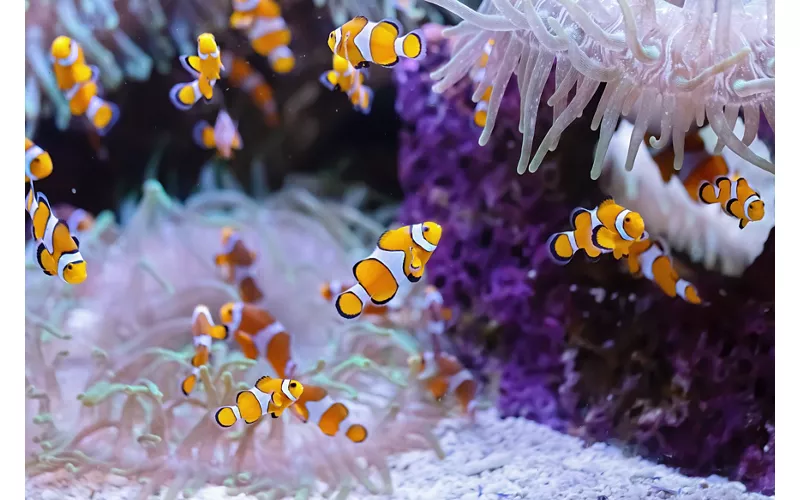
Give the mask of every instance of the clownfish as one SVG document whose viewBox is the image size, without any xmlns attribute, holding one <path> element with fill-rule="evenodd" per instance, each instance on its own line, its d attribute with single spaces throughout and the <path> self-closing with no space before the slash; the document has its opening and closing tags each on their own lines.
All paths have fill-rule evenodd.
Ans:
<svg viewBox="0 0 800 500">
<path fill-rule="evenodd" d="M 229 68 L 226 76 L 232 85 L 246 92 L 254 103 L 264 114 L 267 125 L 271 127 L 277 126 L 279 122 L 278 108 L 274 97 L 274 93 L 273 89 L 259 72 L 253 69 L 245 59 L 237 56 L 230 52 L 223 52 L 223 61 L 226 68 Z"/>
<path fill-rule="evenodd" d="M 223 252 L 215 256 L 215 263 L 218 267 L 222 267 L 225 273 L 225 281 L 230 284 L 236 284 L 243 302 L 248 303 L 258 302 L 265 296 L 255 281 L 255 277 L 252 269 L 256 258 L 256 253 L 248 249 L 238 233 L 233 228 L 225 227 L 222 231 L 222 238 Z"/>
<path fill-rule="evenodd" d="M 426 326 L 428 333 L 435 337 L 443 335 L 446 327 L 446 323 L 452 318 L 452 310 L 444 306 L 444 300 L 439 290 L 433 286 L 426 286 L 423 301 L 423 316 L 426 321 Z"/>
<path fill-rule="evenodd" d="M 223 340 L 226 336 L 225 330 L 214 325 L 209 309 L 204 305 L 199 305 L 195 307 L 192 318 L 192 324 L 193 344 L 195 349 L 195 353 L 191 360 L 192 370 L 190 374 L 181 382 L 181 389 L 184 395 L 188 396 L 193 390 L 196 384 L 199 374 L 200 367 L 206 365 L 210 358 L 210 352 L 212 339 L 216 339 Z"/>
<path fill-rule="evenodd" d="M 91 230 L 95 223 L 95 219 L 93 215 L 83 209 L 77 208 L 72 208 L 66 219 L 66 223 L 69 229 L 71 234 L 79 234 Z"/>
<path fill-rule="evenodd" d="M 375 305 L 386 305 L 401 291 L 406 292 L 410 283 L 417 283 L 423 276 L 426 264 L 439 244 L 442 232 L 441 226 L 433 222 L 424 222 L 384 232 L 379 239 L 376 249 L 367 257 L 354 265 L 353 274 L 356 280 L 355 284 L 336 298 L 335 307 L 340 316 L 347 319 L 352 319 L 361 315 L 369 298 Z"/>
<path fill-rule="evenodd" d="M 25 181 L 29 182 L 33 180 L 40 180 L 46 178 L 52 173 L 53 167 L 52 159 L 49 154 L 26 137 L 25 140 Z"/>
<path fill-rule="evenodd" d="M 728 215 L 739 220 L 739 228 L 744 229 L 748 223 L 763 220 L 765 213 L 765 205 L 759 194 L 750 187 L 746 179 L 740 178 L 733 180 L 728 177 L 718 177 L 713 185 L 707 181 L 700 185 L 698 196 L 701 202 L 708 204 L 720 204 L 723 211 Z"/>
<path fill-rule="evenodd" d="M 486 71 L 485 69 L 495 42 L 491 38 L 484 46 L 483 52 L 478 62 L 471 75 L 471 79 L 475 85 L 479 85 L 484 80 Z M 485 127 L 489 100 L 493 91 L 493 87 L 489 86 L 476 104 L 473 116 L 473 120 L 476 125 L 481 128 Z"/>
<path fill-rule="evenodd" d="M 228 113 L 224 110 L 220 110 L 213 128 L 206 120 L 199 121 L 195 126 L 193 132 L 193 141 L 200 147 L 206 149 L 216 148 L 218 156 L 225 159 L 230 159 L 233 154 L 233 150 L 241 150 L 243 146 L 241 137 L 237 129 L 237 125 L 233 121 Z"/>
<path fill-rule="evenodd" d="M 473 415 L 476 408 L 477 383 L 471 373 L 453 356 L 444 352 L 437 354 L 429 351 L 419 355 L 411 356 L 407 361 L 413 375 L 425 385 L 427 391 L 438 401 L 450 396 L 456 399 L 463 413 Z"/>
<path fill-rule="evenodd" d="M 332 52 L 344 58 L 357 69 L 368 67 L 371 62 L 386 67 L 391 67 L 397 64 L 401 57 L 413 59 L 421 59 L 425 57 L 426 51 L 426 44 L 419 29 L 402 36 L 402 28 L 398 20 L 384 19 L 378 22 L 370 22 L 365 16 L 357 16 L 329 34 L 328 45 Z"/>
<path fill-rule="evenodd" d="M 84 52 L 79 43 L 66 36 L 59 36 L 52 42 L 50 59 L 53 64 L 53 72 L 60 91 L 65 92 L 73 88 L 75 85 L 88 82 L 92 80 L 96 80 L 99 72 L 96 67 L 86 64 Z"/>
<path fill-rule="evenodd" d="M 631 246 L 627 261 L 630 273 L 635 276 L 643 275 L 655 283 L 670 297 L 680 296 L 684 300 L 693 304 L 701 304 L 701 299 L 695 286 L 689 282 L 679 277 L 672 264 L 671 260 L 662 244 L 658 241 L 645 240 L 634 242 Z"/>
<path fill-rule="evenodd" d="M 304 393 L 304 386 L 295 380 L 272 378 L 268 376 L 263 376 L 258 380 L 253 388 L 237 393 L 235 406 L 226 406 L 219 408 L 215 414 L 215 420 L 220 427 L 229 428 L 241 419 L 248 424 L 252 424 L 268 413 L 272 418 L 279 418 L 284 410 L 294 404 Z"/>
<path fill-rule="evenodd" d="M 245 357 L 249 359 L 255 360 L 262 356 L 268 361 L 278 376 L 283 377 L 291 376 L 297 366 L 291 358 L 291 337 L 282 324 L 278 321 L 267 311 L 254 305 L 240 302 L 231 302 L 223 305 L 220 309 L 220 318 L 227 334 L 233 334 Z"/>
<path fill-rule="evenodd" d="M 583 249 L 591 260 L 597 259 L 601 254 L 612 253 L 617 260 L 628 254 L 630 246 L 635 242 L 647 238 L 644 222 L 640 214 L 630 211 L 615 203 L 613 199 L 606 199 L 596 209 L 590 210 L 583 208 L 578 208 L 573 211 L 571 217 L 573 230 L 554 234 L 548 239 L 547 243 L 552 259 L 559 264 L 567 264 L 579 249 Z"/>
<path fill-rule="evenodd" d="M 262 57 L 266 57 L 273 71 L 280 74 L 287 73 L 295 67 L 295 57 L 288 45 L 291 43 L 291 33 L 281 14 L 281 10 L 278 2 L 271 0 L 232 0 L 233 12 L 229 20 L 231 28 L 246 30 L 253 50 Z"/>
<path fill-rule="evenodd" d="M 80 252 L 78 239 L 72 235 L 66 223 L 57 218 L 44 194 L 35 192 L 31 181 L 29 193 L 26 198 L 26 209 L 30 216 L 32 223 L 32 237 L 36 244 L 36 261 L 45 274 L 51 276 L 56 275 L 66 283 L 76 285 L 85 281 L 87 274 L 86 264 Z"/>
<path fill-rule="evenodd" d="M 213 35 L 209 33 L 203 33 L 197 37 L 197 55 L 190 56 L 184 55 L 179 58 L 182 67 L 196 79 L 192 82 L 175 84 L 171 89 L 169 95 L 171 101 L 176 108 L 184 111 L 189 109 L 203 97 L 207 102 L 212 99 L 214 86 L 220 77 L 220 73 L 224 68 L 220 54 L 220 50 Z"/>
<path fill-rule="evenodd" d="M 357 70 L 346 60 L 335 54 L 333 56 L 333 69 L 326 72 L 321 75 L 319 80 L 325 88 L 332 91 L 339 90 L 346 93 L 354 107 L 358 111 L 364 114 L 369 114 L 374 96 L 373 90 L 363 84 L 364 79 L 364 75 L 361 71 Z"/>
<path fill-rule="evenodd" d="M 295 404 L 291 406 L 291 410 L 304 422 L 313 421 L 324 434 L 332 437 L 338 434 L 341 428 L 345 428 L 345 436 L 353 442 L 362 443 L 368 436 L 367 429 L 361 424 L 349 421 L 350 411 L 343 403 L 334 401 L 328 394 L 327 390 L 317 386 L 306 385 L 302 395 Z"/>
<path fill-rule="evenodd" d="M 349 281 L 343 282 L 336 280 L 332 280 L 332 281 L 324 283 L 320 286 L 320 294 L 325 301 L 332 304 L 338 295 L 355 285 L 355 281 Z M 363 313 L 367 315 L 384 316 L 389 313 L 389 308 L 368 303 L 365 307 Z"/>
</svg>

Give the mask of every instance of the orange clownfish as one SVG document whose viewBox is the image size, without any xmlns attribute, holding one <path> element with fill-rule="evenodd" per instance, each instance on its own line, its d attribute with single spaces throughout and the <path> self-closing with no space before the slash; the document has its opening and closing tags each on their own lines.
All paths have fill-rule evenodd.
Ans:
<svg viewBox="0 0 800 500">
<path fill-rule="evenodd" d="M 77 208 L 72 210 L 66 220 L 66 223 L 71 233 L 78 234 L 91 230 L 95 223 L 95 219 L 93 215 L 83 209 Z"/>
<path fill-rule="evenodd" d="M 196 124 L 193 131 L 193 141 L 200 147 L 206 149 L 216 148 L 218 156 L 225 159 L 230 159 L 233 154 L 233 150 L 241 150 L 243 146 L 241 137 L 237 129 L 237 125 L 233 121 L 228 113 L 224 110 L 220 110 L 218 114 L 214 127 L 210 126 L 208 122 L 203 120 Z"/>
<path fill-rule="evenodd" d="M 291 376 L 295 369 L 295 363 L 291 359 L 291 337 L 283 325 L 265 310 L 253 305 L 240 302 L 231 302 L 223 305 L 220 310 L 220 317 L 227 334 L 233 334 L 246 358 L 256 360 L 261 355 L 268 361 L 278 375 L 282 377 Z"/>
<path fill-rule="evenodd" d="M 429 351 L 419 355 L 411 356 L 408 361 L 409 367 L 416 378 L 425 384 L 427 390 L 437 401 L 449 396 L 455 396 L 463 413 L 473 415 L 476 407 L 475 397 L 477 393 L 477 383 L 470 372 L 452 355 L 442 352 L 437 355 Z"/>
<path fill-rule="evenodd" d="M 444 300 L 441 294 L 437 288 L 433 286 L 427 286 L 425 290 L 425 294 L 423 298 L 423 315 L 426 321 L 426 326 L 428 333 L 434 336 L 438 336 L 443 335 L 446 327 L 446 323 L 452 318 L 452 309 L 443 306 Z"/>
<path fill-rule="evenodd" d="M 51 54 L 50 58 L 53 65 L 53 71 L 55 78 L 60 90 L 65 93 L 77 84 L 85 83 L 96 79 L 98 75 L 98 70 L 95 66 L 91 66 L 86 64 L 84 52 L 79 43 L 66 36 L 59 36 L 51 43 Z"/>
<path fill-rule="evenodd" d="M 345 434 L 347 438 L 356 443 L 360 443 L 367 439 L 368 433 L 366 428 L 362 424 L 350 422 L 350 410 L 342 402 L 336 402 L 329 396 L 327 391 L 321 387 L 306 385 L 303 393 L 291 409 L 303 422 L 314 421 L 324 434 L 331 437 L 337 435 L 340 429 L 345 428 Z"/>
<path fill-rule="evenodd" d="M 364 114 L 369 114 L 374 96 L 373 90 L 363 84 L 364 78 L 363 70 L 356 70 L 347 60 L 335 54 L 333 56 L 333 69 L 323 73 L 320 77 L 320 81 L 324 87 L 331 91 L 335 90 L 339 90 L 346 93 L 354 107 L 358 111 Z"/>
<path fill-rule="evenodd" d="M 356 284 L 353 280 L 342 282 L 337 280 L 333 280 L 322 284 L 320 288 L 320 293 L 325 302 L 334 303 L 336 297 L 343 292 Z M 389 312 L 389 308 L 368 303 L 365 307 L 363 313 L 367 315 L 385 316 Z"/>
<path fill-rule="evenodd" d="M 647 238 L 644 222 L 640 214 L 630 211 L 615 203 L 613 199 L 606 199 L 595 210 L 589 210 L 582 208 L 575 209 L 571 216 L 573 230 L 554 234 L 548 239 L 547 243 L 552 259 L 559 264 L 567 264 L 579 249 L 584 250 L 588 257 L 593 260 L 598 258 L 601 254 L 612 253 L 617 260 L 628 254 L 629 248 L 634 242 Z"/>
<path fill-rule="evenodd" d="M 701 299 L 695 286 L 689 282 L 679 277 L 673 266 L 670 258 L 661 243 L 648 240 L 634 242 L 631 246 L 627 260 L 629 269 L 632 275 L 637 276 L 643 275 L 655 283 L 670 297 L 680 296 L 684 300 L 693 304 L 701 304 Z"/>
<path fill-rule="evenodd" d="M 226 333 L 222 328 L 215 326 L 208 308 L 204 305 L 199 305 L 195 307 L 192 318 L 192 330 L 195 353 L 191 360 L 192 372 L 181 382 L 181 391 L 187 396 L 192 392 L 196 384 L 199 374 L 200 367 L 206 365 L 210 358 L 210 352 L 212 339 L 225 339 Z"/>
<path fill-rule="evenodd" d="M 415 30 L 403 36 L 401 24 L 397 20 L 385 19 L 378 22 L 370 22 L 365 16 L 357 16 L 329 34 L 328 45 L 332 52 L 344 58 L 357 69 L 368 67 L 371 62 L 386 67 L 396 66 L 401 57 L 413 59 L 423 59 L 426 53 L 426 46 L 421 30 Z"/>
<path fill-rule="evenodd" d="M 739 220 L 739 228 L 744 229 L 748 223 L 763 220 L 765 213 L 765 205 L 759 194 L 750 187 L 746 179 L 740 178 L 733 180 L 728 177 L 718 177 L 713 185 L 707 181 L 700 185 L 698 196 L 703 203 L 710 204 L 718 203 L 726 214 Z"/>
<path fill-rule="evenodd" d="M 179 59 L 184 69 L 196 78 L 193 82 L 176 84 L 171 89 L 169 95 L 171 101 L 176 108 L 184 111 L 189 109 L 203 97 L 207 102 L 212 99 L 214 86 L 220 77 L 220 73 L 224 68 L 220 54 L 220 50 L 213 35 L 209 33 L 203 33 L 197 37 L 197 47 L 198 55 L 192 56 L 183 55 Z"/>
<path fill-rule="evenodd" d="M 246 30 L 253 50 L 261 56 L 266 57 L 272 69 L 279 74 L 286 73 L 292 70 L 295 64 L 295 58 L 291 50 L 288 46 L 291 41 L 291 33 L 281 14 L 281 10 L 278 2 L 271 0 L 232 0 L 233 11 L 229 21 L 232 28 Z"/>
<path fill-rule="evenodd" d="M 85 281 L 87 274 L 86 264 L 80 252 L 78 239 L 72 235 L 66 223 L 56 217 L 44 193 L 35 193 L 32 181 L 29 192 L 26 198 L 26 209 L 30 216 L 32 223 L 32 237 L 37 246 L 36 255 L 37 263 L 46 275 L 60 277 L 65 283 L 76 285 Z"/>
<path fill-rule="evenodd" d="M 495 42 L 491 38 L 484 46 L 483 52 L 471 76 L 472 81 L 475 85 L 479 85 L 485 78 L 485 69 Z M 477 103 L 475 107 L 473 118 L 475 124 L 481 128 L 485 127 L 487 115 L 488 103 L 492 93 L 493 87 L 489 85 Z"/>
<path fill-rule="evenodd" d="M 256 253 L 248 249 L 238 233 L 229 226 L 222 229 L 222 238 L 223 252 L 215 256 L 215 262 L 217 266 L 222 267 L 225 273 L 225 281 L 231 284 L 236 284 L 243 302 L 248 303 L 258 302 L 265 296 L 255 281 L 255 276 L 252 269 L 256 258 Z"/>
<path fill-rule="evenodd" d="M 352 270 L 357 283 L 337 297 L 335 304 L 337 311 L 343 318 L 352 319 L 361 315 L 369 298 L 375 305 L 384 305 L 391 301 L 400 291 L 406 292 L 410 283 L 418 282 L 423 276 L 426 264 L 439 244 L 442 232 L 441 226 L 433 222 L 424 222 L 384 232 L 379 239 L 377 246 L 371 255 L 355 264 Z"/>
<path fill-rule="evenodd" d="M 263 376 L 258 380 L 253 388 L 237 393 L 235 406 L 225 406 L 218 409 L 215 415 L 215 421 L 222 427 L 229 428 L 242 418 L 248 425 L 257 421 L 263 416 L 268 414 L 273 418 L 277 418 L 282 415 L 283 411 L 294 404 L 304 393 L 304 386 L 295 380 L 272 378 L 268 376 Z"/>
<path fill-rule="evenodd" d="M 237 56 L 230 52 L 223 52 L 223 61 L 229 72 L 225 75 L 233 86 L 239 88 L 249 95 L 251 99 L 255 104 L 263 113 L 268 126 L 273 127 L 278 125 L 279 119 L 277 103 L 274 99 L 274 93 L 273 89 L 259 72 L 253 69 L 245 59 Z"/>
<path fill-rule="evenodd" d="M 50 155 L 40 147 L 26 137 L 25 140 L 25 181 L 29 182 L 33 180 L 40 180 L 46 178 L 52 173 L 53 165 Z"/>
</svg>

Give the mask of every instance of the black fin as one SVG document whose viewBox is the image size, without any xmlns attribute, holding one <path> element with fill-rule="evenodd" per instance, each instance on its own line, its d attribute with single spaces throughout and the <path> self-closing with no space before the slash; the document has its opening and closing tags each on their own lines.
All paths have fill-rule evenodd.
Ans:
<svg viewBox="0 0 800 500">
<path fill-rule="evenodd" d="M 744 229 L 745 228 L 744 224 L 744 220 L 742 219 L 740 219 L 739 223 L 739 227 L 740 229 Z"/>
<path fill-rule="evenodd" d="M 725 212 L 729 215 L 733 217 L 734 217 L 734 215 L 731 211 L 732 204 L 739 200 L 736 198 L 731 198 L 726 204 L 724 208 Z"/>
<path fill-rule="evenodd" d="M 72 236 L 72 238 L 75 243 L 77 247 L 80 247 L 80 243 L 77 237 L 76 236 Z"/>
</svg>

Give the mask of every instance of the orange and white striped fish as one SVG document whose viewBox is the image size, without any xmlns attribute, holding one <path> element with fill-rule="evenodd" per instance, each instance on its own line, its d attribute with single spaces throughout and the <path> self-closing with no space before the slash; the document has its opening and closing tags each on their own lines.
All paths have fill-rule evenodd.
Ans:
<svg viewBox="0 0 800 500">
<path fill-rule="evenodd" d="M 373 90 L 363 84 L 364 78 L 363 70 L 356 70 L 347 60 L 335 54 L 333 56 L 333 69 L 325 72 L 320 77 L 320 81 L 325 88 L 332 91 L 339 90 L 345 93 L 348 97 L 356 110 L 364 114 L 369 114 L 374 97 Z"/>
<path fill-rule="evenodd" d="M 422 304 L 423 316 L 425 320 L 427 332 L 434 337 L 438 337 L 444 334 L 447 322 L 452 319 L 452 310 L 444 306 L 444 300 L 439 290 L 434 286 L 426 286 Z"/>
<path fill-rule="evenodd" d="M 195 126 L 193 132 L 193 141 L 200 147 L 206 149 L 216 149 L 218 156 L 225 159 L 230 159 L 233 155 L 233 150 L 241 150 L 243 146 L 241 137 L 237 129 L 237 125 L 233 121 L 228 113 L 224 110 L 220 110 L 213 128 L 206 120 L 199 121 Z"/>
<path fill-rule="evenodd" d="M 632 275 L 637 276 L 642 275 L 659 286 L 669 297 L 679 296 L 684 300 L 693 304 L 701 304 L 701 299 L 695 286 L 691 283 L 681 278 L 673 267 L 671 260 L 663 244 L 657 241 L 646 240 L 636 242 L 631 245 L 630 252 L 627 258 L 628 267 Z"/>
<path fill-rule="evenodd" d="M 269 415 L 273 418 L 279 418 L 285 409 L 295 404 L 305 391 L 302 384 L 295 380 L 274 378 L 267 376 L 263 376 L 258 380 L 253 388 L 237 393 L 235 406 L 226 406 L 219 408 L 215 414 L 215 420 L 218 425 L 225 428 L 232 427 L 239 419 L 244 420 L 248 424 L 254 423 L 264 416 Z"/>
<path fill-rule="evenodd" d="M 437 355 L 429 351 L 419 355 L 411 356 L 408 361 L 412 374 L 425 385 L 426 390 L 439 402 L 447 397 L 454 397 L 458 403 L 463 413 L 473 416 L 476 408 L 475 397 L 477 393 L 477 383 L 471 373 L 452 355 L 442 352 Z"/>
<path fill-rule="evenodd" d="M 325 301 L 333 304 L 337 296 L 346 290 L 354 286 L 357 283 L 353 280 L 343 282 L 338 280 L 332 280 L 332 281 L 324 283 L 320 286 L 320 294 Z M 371 303 L 367 303 L 362 314 L 368 315 L 383 316 L 388 315 L 390 308 L 383 306 L 378 306 Z"/>
<path fill-rule="evenodd" d="M 238 88 L 247 93 L 256 106 L 262 111 L 268 126 L 273 127 L 279 124 L 278 106 L 274 98 L 274 93 L 273 89 L 259 72 L 252 68 L 250 64 L 243 58 L 237 56 L 231 52 L 223 52 L 223 62 L 228 70 L 225 76 L 233 87 Z"/>
<path fill-rule="evenodd" d="M 53 165 L 51 156 L 45 151 L 26 137 L 25 140 L 25 181 L 29 182 L 33 180 L 40 180 L 46 178 L 52 173 Z"/>
<path fill-rule="evenodd" d="M 204 366 L 209 362 L 212 339 L 224 340 L 227 336 L 226 331 L 222 328 L 215 326 L 209 310 L 206 305 L 199 305 L 195 307 L 192 318 L 192 330 L 195 353 L 191 360 L 192 370 L 190 374 L 181 382 L 181 389 L 184 395 L 188 396 L 193 391 L 199 376 L 200 367 Z"/>
<path fill-rule="evenodd" d="M 350 411 L 344 403 L 334 401 L 325 389 L 317 386 L 306 385 L 303 394 L 290 409 L 304 422 L 313 421 L 325 435 L 333 437 L 337 435 L 340 430 L 345 429 L 344 433 L 347 438 L 356 443 L 360 443 L 367 439 L 368 433 L 367 429 L 360 423 L 354 423 L 350 418 Z"/>
<path fill-rule="evenodd" d="M 607 199 L 596 208 L 592 210 L 578 208 L 573 211 L 571 217 L 573 230 L 554 234 L 548 239 L 547 244 L 552 258 L 557 264 L 567 264 L 578 250 L 584 250 L 587 256 L 592 260 L 598 259 L 601 254 L 612 253 L 617 260 L 628 254 L 630 246 L 635 242 L 648 238 L 643 220 L 640 214 L 631 211 L 615 203 L 613 199 Z"/>
<path fill-rule="evenodd" d="M 745 179 L 741 177 L 734 179 L 724 176 L 716 179 L 713 185 L 707 181 L 700 185 L 698 196 L 701 202 L 708 204 L 719 204 L 725 214 L 739 220 L 739 228 L 744 229 L 749 223 L 763 220 L 765 213 L 765 204 L 759 193 L 754 190 Z"/>
<path fill-rule="evenodd" d="M 248 303 L 256 303 L 263 299 L 264 295 L 256 281 L 253 269 L 256 257 L 256 253 L 248 249 L 238 232 L 229 226 L 222 229 L 222 238 L 223 252 L 215 256 L 215 264 L 223 269 L 226 282 L 237 286 L 243 302 Z"/>
<path fill-rule="evenodd" d="M 486 66 L 495 42 L 491 38 L 484 46 L 483 52 L 479 60 L 471 74 L 471 78 L 475 86 L 481 85 L 486 75 Z M 479 100 L 476 104 L 473 116 L 474 123 L 481 128 L 485 127 L 486 123 L 488 104 L 490 98 L 493 90 L 493 86 L 488 86 Z"/>
<path fill-rule="evenodd" d="M 329 34 L 328 45 L 332 52 L 344 58 L 357 69 L 368 67 L 372 63 L 387 67 L 391 67 L 397 64 L 401 58 L 420 59 L 424 58 L 426 54 L 426 44 L 421 30 L 415 30 L 405 35 L 402 34 L 402 25 L 395 19 L 384 19 L 378 22 L 370 22 L 365 16 L 357 16 Z"/>
<path fill-rule="evenodd" d="M 184 55 L 179 57 L 182 67 L 196 79 L 192 82 L 175 84 L 171 89 L 169 93 L 170 100 L 177 109 L 185 111 L 190 109 L 203 97 L 207 103 L 213 98 L 213 90 L 222 70 L 225 70 L 221 59 L 220 50 L 213 35 L 209 33 L 203 33 L 197 37 L 197 55 Z"/>
<path fill-rule="evenodd" d="M 83 209 L 77 208 L 73 208 L 66 219 L 66 223 L 69 229 L 72 234 L 79 234 L 91 230 L 95 223 L 95 219 L 93 215 Z"/>
<path fill-rule="evenodd" d="M 230 26 L 235 29 L 246 30 L 253 50 L 261 56 L 266 57 L 272 69 L 277 73 L 281 74 L 290 72 L 295 67 L 295 58 L 289 46 L 291 42 L 291 33 L 281 14 L 281 10 L 278 2 L 271 0 L 232 0 L 233 12 L 230 18 Z"/>
<path fill-rule="evenodd" d="M 352 319 L 361 315 L 365 308 L 368 298 L 374 305 L 386 305 L 399 293 L 406 294 L 411 284 L 419 281 L 423 276 L 426 265 L 439 243 L 442 232 L 442 227 L 434 222 L 425 222 L 386 231 L 380 237 L 376 248 L 369 256 L 355 264 L 353 271 L 356 283 L 336 298 L 335 306 L 340 316 L 346 319 Z"/>
<path fill-rule="evenodd" d="M 233 335 L 246 358 L 256 360 L 262 356 L 268 361 L 278 376 L 283 377 L 289 377 L 294 373 L 296 366 L 291 357 L 291 337 L 282 324 L 267 311 L 254 305 L 240 302 L 231 302 L 223 305 L 220 310 L 221 321 L 228 333 Z"/>
</svg>

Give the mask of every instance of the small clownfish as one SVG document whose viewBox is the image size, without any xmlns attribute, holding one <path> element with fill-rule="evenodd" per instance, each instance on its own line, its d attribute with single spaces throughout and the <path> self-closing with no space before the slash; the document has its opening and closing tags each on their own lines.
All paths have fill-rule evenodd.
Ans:
<svg viewBox="0 0 800 500">
<path fill-rule="evenodd" d="M 66 283 L 76 285 L 84 282 L 87 276 L 86 264 L 80 252 L 78 239 L 72 235 L 66 223 L 57 218 L 44 194 L 35 192 L 31 181 L 29 193 L 26 198 L 26 209 L 30 216 L 32 223 L 32 237 L 37 246 L 36 253 L 37 263 L 45 274 L 51 276 L 56 275 Z"/>
<path fill-rule="evenodd" d="M 33 180 L 40 180 L 46 178 L 52 173 L 53 167 L 52 159 L 49 154 L 26 137 L 25 140 L 25 181 L 29 182 Z"/>
<path fill-rule="evenodd" d="M 225 67 L 229 69 L 226 75 L 232 86 L 236 87 L 246 92 L 254 103 L 264 114 L 267 125 L 271 127 L 276 127 L 279 123 L 279 119 L 277 103 L 274 99 L 274 93 L 273 89 L 259 72 L 253 69 L 245 59 L 237 56 L 230 52 L 223 52 L 223 60 Z"/>
<path fill-rule="evenodd" d="M 635 276 L 643 275 L 655 283 L 670 297 L 679 296 L 686 301 L 693 304 L 701 304 L 701 299 L 695 286 L 689 282 L 679 277 L 672 264 L 671 260 L 662 244 L 658 241 L 645 240 L 634 242 L 631 246 L 627 260 L 630 273 Z"/>
<path fill-rule="evenodd" d="M 291 376 L 297 366 L 291 359 L 291 337 L 283 325 L 265 310 L 253 305 L 240 302 L 231 302 L 223 305 L 220 309 L 220 315 L 221 321 L 228 334 L 233 334 L 243 353 L 246 358 L 256 360 L 261 355 L 268 361 L 278 376 L 283 377 Z"/>
<path fill-rule="evenodd" d="M 434 337 L 438 337 L 444 334 L 447 322 L 452 318 L 452 310 L 444 306 L 444 300 L 439 290 L 433 286 L 426 286 L 423 301 L 423 316 L 426 321 L 426 326 L 428 333 Z"/>
<path fill-rule="evenodd" d="M 200 147 L 206 149 L 216 148 L 218 156 L 225 159 L 230 159 L 233 155 L 233 150 L 241 150 L 243 146 L 241 137 L 237 129 L 237 125 L 233 121 L 228 113 L 224 110 L 220 110 L 218 114 L 214 127 L 210 126 L 208 122 L 204 120 L 198 122 L 195 126 L 193 132 L 193 141 Z"/>
<path fill-rule="evenodd" d="M 334 401 L 322 387 L 306 385 L 302 395 L 295 404 L 291 406 L 291 410 L 304 422 L 313 421 L 325 435 L 333 437 L 337 435 L 341 428 L 346 428 L 345 434 L 347 438 L 356 443 L 360 443 L 367 439 L 368 434 L 367 429 L 361 424 L 349 421 L 350 411 L 343 403 Z"/>
<path fill-rule="evenodd" d="M 331 282 L 323 283 L 320 287 L 320 293 L 322 297 L 326 302 L 333 303 L 336 297 L 343 292 L 356 284 L 355 281 L 350 280 L 350 281 L 343 282 L 336 280 L 329 281 Z M 389 308 L 368 303 L 364 308 L 363 315 L 385 316 L 389 312 Z"/>
<path fill-rule="evenodd" d="M 253 268 L 256 257 L 256 253 L 248 249 L 238 233 L 233 228 L 225 227 L 222 231 L 222 238 L 223 252 L 215 256 L 215 264 L 223 269 L 225 273 L 225 281 L 230 284 L 236 284 L 243 302 L 248 303 L 259 302 L 264 296 L 255 279 Z"/>
<path fill-rule="evenodd" d="M 295 380 L 272 378 L 268 376 L 263 376 L 258 380 L 253 388 L 237 393 L 235 406 L 225 406 L 218 409 L 215 415 L 215 422 L 222 427 L 227 428 L 235 424 L 240 419 L 244 420 L 248 425 L 257 421 L 262 417 L 269 414 L 273 418 L 279 418 L 285 409 L 293 405 L 304 393 L 304 386 Z"/>
<path fill-rule="evenodd" d="M 739 220 L 739 228 L 744 229 L 748 223 L 763 220 L 765 213 L 765 205 L 759 194 L 750 187 L 746 179 L 740 178 L 733 180 L 728 177 L 718 177 L 713 185 L 707 181 L 700 185 L 698 196 L 703 203 L 710 204 L 720 204 L 723 211 L 728 215 Z"/>
<path fill-rule="evenodd" d="M 595 210 L 588 210 L 584 208 L 578 208 L 573 211 L 571 217 L 573 230 L 554 234 L 548 239 L 547 243 L 552 259 L 557 263 L 562 265 L 568 263 L 579 249 L 584 250 L 588 257 L 594 261 L 602 254 L 612 253 L 617 260 L 628 254 L 630 246 L 635 242 L 647 238 L 644 222 L 640 214 L 630 211 L 615 203 L 613 199 L 606 199 Z"/>
<path fill-rule="evenodd" d="M 441 226 L 433 222 L 424 222 L 384 232 L 379 239 L 376 249 L 366 258 L 356 263 L 352 270 L 357 283 L 338 296 L 334 304 L 341 317 L 348 319 L 356 318 L 362 314 L 368 298 L 376 305 L 386 305 L 401 291 L 406 292 L 410 284 L 418 282 L 423 276 L 426 264 L 439 244 L 442 232 Z"/>
<path fill-rule="evenodd" d="M 491 38 L 484 46 L 483 52 L 478 62 L 471 75 L 471 79 L 476 86 L 480 84 L 484 79 L 486 74 L 486 66 L 495 42 Z M 489 86 L 476 104 L 473 117 L 474 123 L 479 127 L 483 128 L 486 124 L 488 105 L 489 100 L 493 91 L 493 87 Z"/>
<path fill-rule="evenodd" d="M 437 355 L 429 351 L 419 355 L 411 356 L 408 361 L 409 367 L 418 380 L 424 383 L 426 388 L 438 402 L 447 396 L 453 396 L 458 402 L 462 412 L 471 416 L 474 415 L 476 407 L 475 397 L 477 393 L 477 383 L 471 373 L 452 355 L 442 352 Z"/>
<path fill-rule="evenodd" d="M 191 360 L 192 372 L 181 382 L 181 390 L 186 397 L 193 391 L 199 376 L 199 371 L 200 367 L 206 365 L 210 358 L 210 352 L 212 339 L 216 339 L 223 340 L 227 335 L 224 329 L 214 325 L 209 309 L 204 305 L 199 305 L 195 307 L 192 318 L 192 330 L 195 353 Z"/>
<path fill-rule="evenodd" d="M 378 22 L 370 22 L 365 16 L 357 16 L 329 34 L 328 45 L 331 51 L 347 60 L 357 69 L 368 67 L 371 62 L 386 67 L 391 67 L 397 64 L 401 57 L 413 59 L 421 59 L 425 57 L 426 51 L 426 44 L 420 30 L 415 30 L 403 36 L 400 22 L 392 19 L 384 19 Z"/>
<path fill-rule="evenodd" d="M 277 73 L 281 74 L 290 72 L 295 67 L 295 57 L 288 45 L 291 43 L 291 33 L 281 14 L 281 10 L 278 2 L 271 0 L 232 0 L 233 12 L 229 20 L 231 28 L 246 30 L 253 50 L 262 57 L 266 57 L 272 69 Z"/>
<path fill-rule="evenodd" d="M 198 55 L 193 56 L 182 55 L 179 59 L 183 68 L 195 78 L 193 82 L 176 84 L 171 89 L 169 95 L 171 101 L 176 108 L 184 111 L 189 109 L 203 97 L 207 102 L 212 99 L 214 86 L 220 77 L 220 73 L 224 68 L 220 54 L 220 50 L 213 35 L 209 33 L 203 33 L 197 37 L 197 47 Z"/>
<path fill-rule="evenodd" d="M 364 79 L 364 75 L 361 71 L 357 70 L 346 60 L 335 54 L 333 56 L 333 69 L 323 73 L 320 77 L 320 81 L 324 87 L 331 91 L 338 90 L 346 93 L 354 107 L 358 111 L 364 114 L 370 113 L 374 95 L 373 90 L 363 84 Z"/>
</svg>

